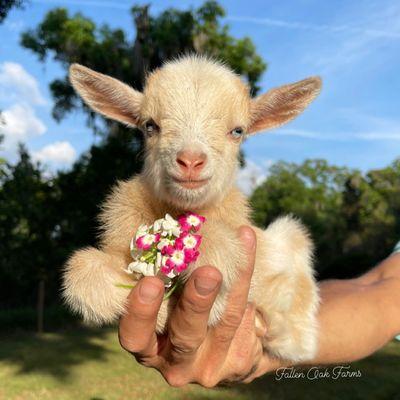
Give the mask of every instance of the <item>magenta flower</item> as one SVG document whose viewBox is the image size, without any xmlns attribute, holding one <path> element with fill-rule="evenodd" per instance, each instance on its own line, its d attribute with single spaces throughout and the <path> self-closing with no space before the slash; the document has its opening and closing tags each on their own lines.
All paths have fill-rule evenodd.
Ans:
<svg viewBox="0 0 400 400">
<path fill-rule="evenodd" d="M 164 279 L 166 288 L 176 287 L 177 283 L 176 277 L 188 268 L 190 264 L 196 261 L 199 256 L 199 247 L 202 240 L 202 236 L 196 233 L 205 221 L 204 217 L 194 213 L 189 212 L 181 216 L 176 220 L 168 214 L 163 218 L 156 221 L 151 225 L 141 225 L 132 239 L 130 245 L 130 249 L 133 260 L 125 271 L 130 274 L 139 273 L 145 276 L 153 276 L 158 275 Z"/>
<path fill-rule="evenodd" d="M 178 274 L 187 268 L 187 264 L 185 262 L 185 253 L 183 250 L 179 250 L 175 249 L 169 257 L 166 263 L 167 266 L 174 269 Z"/>
<path fill-rule="evenodd" d="M 161 254 L 164 255 L 172 256 L 172 255 L 176 249 L 177 248 L 173 245 L 165 245 L 161 250 Z"/>
<path fill-rule="evenodd" d="M 199 253 L 198 251 L 194 249 L 190 249 L 186 248 L 185 250 L 184 248 L 184 255 L 185 257 L 184 262 L 188 264 L 196 261 L 199 255 Z"/>
<path fill-rule="evenodd" d="M 137 238 L 136 241 L 136 247 L 141 250 L 148 250 L 156 243 L 160 240 L 160 234 L 156 233 L 158 234 L 146 234 Z"/>
<path fill-rule="evenodd" d="M 201 235 L 196 234 L 192 234 L 188 232 L 184 231 L 180 236 L 175 242 L 175 246 L 180 246 L 180 248 L 195 249 L 196 251 L 199 247 L 201 243 L 202 238 Z"/>
<path fill-rule="evenodd" d="M 179 217 L 178 221 L 182 229 L 187 232 L 193 229 L 194 231 L 198 231 L 199 230 L 206 219 L 202 216 L 194 213 L 186 213 L 186 214 L 180 217 Z"/>
</svg>

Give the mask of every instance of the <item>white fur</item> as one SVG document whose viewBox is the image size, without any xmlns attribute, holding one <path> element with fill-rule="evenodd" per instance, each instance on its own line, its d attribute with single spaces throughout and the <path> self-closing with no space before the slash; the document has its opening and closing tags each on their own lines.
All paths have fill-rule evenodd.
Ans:
<svg viewBox="0 0 400 400">
<path fill-rule="evenodd" d="M 160 130 L 146 137 L 146 154 L 143 174 L 117 185 L 103 207 L 100 218 L 102 233 L 100 250 L 87 249 L 76 252 L 66 265 L 64 277 L 64 296 L 68 304 L 89 322 L 102 323 L 116 320 L 125 310 L 126 290 L 117 287 L 117 283 L 128 283 L 130 278 L 122 270 L 130 262 L 129 242 L 139 225 L 145 223 L 150 224 L 168 212 L 175 217 L 188 209 L 206 216 L 207 221 L 202 230 L 203 240 L 200 259 L 187 273 L 186 278 L 199 265 L 213 265 L 219 268 L 223 276 L 223 285 L 210 313 L 209 325 L 216 325 L 224 311 L 227 296 L 240 268 L 245 264 L 245 256 L 236 232 L 241 225 L 251 225 L 247 200 L 233 185 L 238 163 L 239 146 L 244 138 L 234 138 L 230 132 L 239 126 L 249 133 L 279 125 L 292 119 L 302 111 L 318 93 L 321 80 L 313 78 L 275 89 L 255 99 L 250 98 L 248 87 L 231 71 L 223 65 L 202 57 L 192 56 L 169 62 L 149 76 L 142 94 L 111 78 L 77 65 L 71 66 L 71 81 L 75 88 L 92 108 L 108 117 L 144 129 L 146 121 L 153 120 Z M 297 361 L 313 358 L 316 350 L 318 293 L 312 270 L 312 243 L 300 222 L 290 217 L 284 217 L 271 224 L 265 232 L 254 227 L 257 237 L 256 262 L 248 300 L 254 302 L 268 323 L 268 334 L 262 341 L 266 350 L 275 356 Z M 196 189 L 187 189 L 177 181 L 184 175 L 177 162 L 177 153 L 190 150 L 206 154 L 206 162 L 196 179 L 207 179 L 207 183 Z M 163 303 L 158 318 L 157 331 L 163 331 L 175 299 Z"/>
</svg>

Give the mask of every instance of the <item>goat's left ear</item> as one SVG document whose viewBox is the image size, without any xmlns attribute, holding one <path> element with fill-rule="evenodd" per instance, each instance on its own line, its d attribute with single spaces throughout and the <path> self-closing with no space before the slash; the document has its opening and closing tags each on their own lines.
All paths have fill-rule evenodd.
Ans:
<svg viewBox="0 0 400 400">
<path fill-rule="evenodd" d="M 320 77 L 311 77 L 301 81 L 272 89 L 266 93 L 256 98 L 251 101 L 251 123 L 248 132 L 253 133 L 278 127 L 290 121 L 304 111 L 304 110 L 319 93 L 321 88 L 322 83 Z"/>
</svg>

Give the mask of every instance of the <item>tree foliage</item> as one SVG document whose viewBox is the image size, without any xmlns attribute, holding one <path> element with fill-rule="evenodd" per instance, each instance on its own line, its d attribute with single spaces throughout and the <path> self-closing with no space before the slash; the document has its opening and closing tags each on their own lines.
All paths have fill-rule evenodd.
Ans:
<svg viewBox="0 0 400 400">
<path fill-rule="evenodd" d="M 309 227 L 316 244 L 316 253 L 317 267 L 320 277 L 348 277 L 357 275 L 389 254 L 394 244 L 400 237 L 400 159 L 385 169 L 371 171 L 364 175 L 358 171 L 330 166 L 323 160 L 308 160 L 300 165 L 281 162 L 273 166 L 266 181 L 255 190 L 251 199 L 254 210 L 254 220 L 259 225 L 265 227 L 274 219 L 280 215 L 289 213 L 300 218 Z"/>
<path fill-rule="evenodd" d="M 161 65 L 164 60 L 194 51 L 221 59 L 246 78 L 255 94 L 258 81 L 266 66 L 249 38 L 234 38 L 221 20 L 225 12 L 215 1 L 207 1 L 201 7 L 184 11 L 170 8 L 157 15 L 150 14 L 149 6 L 136 6 L 131 10 L 136 32 L 135 40 L 129 40 L 130 33 L 104 26 L 98 26 L 90 19 L 81 14 L 70 15 L 67 10 L 61 8 L 50 11 L 36 28 L 23 34 L 20 42 L 42 60 L 51 57 L 64 68 L 65 76 L 50 82 L 54 103 L 53 114 L 56 120 L 62 120 L 69 112 L 83 111 L 95 133 L 101 133 L 101 140 L 78 159 L 70 170 L 59 172 L 51 178 L 45 175 L 40 165 L 33 163 L 24 147 L 20 147 L 19 160 L 13 165 L 0 161 L 0 278 L 2 285 L 0 308 L 33 305 L 37 297 L 38 281 L 46 282 L 46 304 L 56 304 L 59 300 L 60 270 L 68 254 L 77 247 L 96 244 L 96 219 L 99 206 L 116 179 L 125 179 L 141 170 L 142 137 L 136 132 L 95 116 L 74 93 L 67 79 L 67 70 L 70 63 L 77 62 L 127 82 L 136 88 L 141 89 L 146 72 Z M 255 190 L 251 199 L 256 224 L 265 227 L 279 215 L 291 213 L 302 219 L 309 228 L 316 243 L 317 268 L 321 278 L 353 276 L 363 271 L 387 255 L 400 235 L 400 159 L 386 168 L 364 174 L 359 171 L 332 166 L 323 160 L 307 160 L 302 165 L 280 162 L 272 166 L 266 181 Z"/>
<path fill-rule="evenodd" d="M 230 34 L 228 25 L 221 25 L 221 18 L 225 14 L 223 8 L 214 1 L 206 1 L 199 9 L 184 11 L 170 8 L 155 16 L 150 14 L 148 5 L 133 7 L 131 11 L 136 29 L 136 35 L 133 41 L 128 40 L 129 34 L 120 29 L 111 29 L 108 25 L 98 26 L 90 19 L 80 14 L 70 15 L 66 9 L 60 8 L 50 11 L 36 29 L 23 33 L 21 41 L 23 46 L 33 51 L 42 61 L 50 56 L 61 64 L 66 71 L 70 64 L 76 62 L 121 80 L 140 90 L 146 73 L 158 67 L 166 60 L 191 52 L 209 55 L 226 63 L 234 70 L 246 78 L 254 93 L 258 90 L 257 83 L 267 65 L 257 53 L 254 45 L 250 38 L 237 39 Z M 73 91 L 66 75 L 64 78 L 55 80 L 49 85 L 55 101 L 53 116 L 60 121 L 67 113 L 82 107 L 82 103 Z M 89 123 L 93 122 L 94 115 L 88 108 L 84 107 L 89 116 Z"/>
<path fill-rule="evenodd" d="M 126 82 L 138 89 L 142 88 L 144 77 L 147 72 L 159 66 L 166 60 L 188 52 L 197 52 L 211 55 L 224 61 L 247 80 L 255 92 L 258 81 L 266 66 L 249 38 L 237 39 L 230 35 L 228 27 L 220 24 L 224 11 L 215 1 L 209 1 L 197 9 L 181 10 L 170 8 L 157 15 L 152 15 L 148 6 L 134 6 L 131 12 L 136 31 L 135 40 L 130 40 L 131 32 L 96 25 L 92 20 L 79 13 L 72 15 L 64 8 L 52 9 L 36 28 L 24 33 L 21 38 L 22 45 L 33 52 L 42 62 L 51 57 L 63 68 L 65 75 L 51 82 L 50 87 L 54 100 L 53 117 L 60 122 L 68 113 L 83 111 L 87 117 L 87 123 L 101 139 L 76 161 L 70 170 L 59 172 L 51 178 L 45 176 L 40 166 L 31 161 L 25 149 L 21 148 L 19 161 L 14 165 L 1 165 L 0 204 L 0 252 L 3 256 L 0 265 L 0 278 L 5 287 L 0 296 L 0 307 L 16 307 L 35 304 L 40 280 L 46 282 L 46 304 L 53 305 L 59 301 L 60 271 L 67 256 L 78 247 L 95 244 L 97 235 L 96 218 L 101 203 L 117 179 L 126 179 L 141 170 L 142 138 L 139 132 L 95 116 L 74 93 L 67 77 L 68 66 L 72 63 L 77 62 Z"/>
<path fill-rule="evenodd" d="M 51 181 L 45 180 L 39 166 L 33 164 L 25 148 L 21 146 L 19 150 L 19 161 L 14 165 L 8 164 L 1 177 L 0 196 L 0 252 L 2 256 L 0 272 L 0 279 L 2 283 L 2 289 L 0 295 L 0 305 L 20 305 L 28 302 L 35 305 L 36 287 L 36 281 L 53 279 L 57 277 L 57 266 L 51 265 L 58 258 L 57 238 L 59 234 L 56 217 L 56 192 Z"/>
</svg>

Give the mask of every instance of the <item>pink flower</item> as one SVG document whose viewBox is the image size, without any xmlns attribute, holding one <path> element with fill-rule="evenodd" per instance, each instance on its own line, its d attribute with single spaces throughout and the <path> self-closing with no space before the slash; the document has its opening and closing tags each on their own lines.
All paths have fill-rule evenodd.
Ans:
<svg viewBox="0 0 400 400">
<path fill-rule="evenodd" d="M 193 229 L 194 231 L 198 231 L 201 227 L 201 226 L 205 221 L 206 220 L 203 216 L 193 213 L 190 212 L 178 218 L 178 221 L 181 227 L 184 231 L 189 231 Z"/>
<path fill-rule="evenodd" d="M 199 249 L 202 239 L 201 234 L 195 234 L 201 227 L 205 221 L 204 217 L 194 213 L 189 212 L 179 218 L 179 222 L 174 219 L 168 214 L 163 218 L 155 221 L 153 225 L 141 225 L 132 239 L 130 246 L 131 252 L 134 262 L 128 265 L 127 273 L 138 272 L 144 275 L 155 275 L 160 272 L 166 277 L 166 287 L 170 287 L 174 279 L 182 272 L 188 268 L 189 264 L 196 261 L 199 256 Z"/>
<path fill-rule="evenodd" d="M 169 257 L 167 261 L 166 262 L 166 266 L 172 268 L 178 273 L 182 272 L 183 270 L 187 269 L 187 264 L 185 261 L 185 254 L 183 250 L 179 250 L 175 249 Z"/>
<path fill-rule="evenodd" d="M 158 234 L 146 234 L 137 238 L 135 243 L 137 248 L 143 250 L 148 250 L 152 247 L 154 243 L 157 243 L 160 239 L 160 234 L 156 233 Z"/>
<path fill-rule="evenodd" d="M 172 266 L 164 265 L 163 265 L 160 270 L 161 270 L 162 273 L 166 275 L 167 275 L 171 272 L 173 268 Z"/>
<path fill-rule="evenodd" d="M 165 245 L 161 250 L 161 254 L 164 255 L 172 256 L 172 255 L 176 249 L 173 245 Z"/>
<path fill-rule="evenodd" d="M 180 236 L 175 242 L 175 246 L 179 245 L 182 250 L 182 248 L 189 249 L 193 249 L 197 250 L 199 247 L 201 243 L 202 238 L 201 235 L 196 234 L 192 234 L 188 232 L 183 232 Z"/>
<path fill-rule="evenodd" d="M 185 263 L 190 264 L 188 263 L 194 262 L 196 261 L 199 255 L 199 253 L 197 250 L 193 249 L 184 249 L 184 254 L 185 258 L 184 259 Z"/>
</svg>

